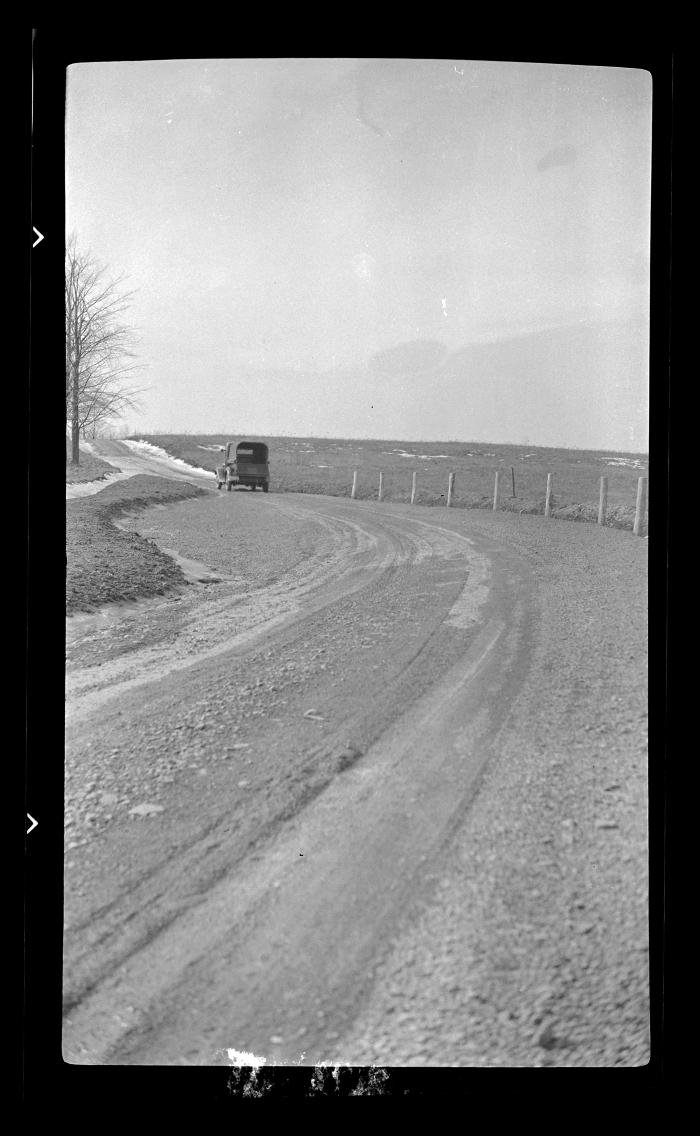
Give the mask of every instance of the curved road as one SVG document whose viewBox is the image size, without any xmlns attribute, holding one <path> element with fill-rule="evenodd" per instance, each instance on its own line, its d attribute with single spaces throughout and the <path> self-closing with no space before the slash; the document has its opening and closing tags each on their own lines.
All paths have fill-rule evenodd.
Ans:
<svg viewBox="0 0 700 1136">
<path fill-rule="evenodd" d="M 448 928 L 432 932 L 421 921 L 447 918 L 439 887 L 456 886 L 454 864 L 478 802 L 489 800 L 488 770 L 511 779 L 496 803 L 511 810 L 514 829 L 524 800 L 517 778 L 531 778 L 536 765 L 504 766 L 513 737 L 520 737 L 523 754 L 548 722 L 547 761 L 576 744 L 574 723 L 553 723 L 536 696 L 552 644 L 547 642 L 536 548 L 581 541 L 581 527 L 524 518 L 525 541 L 504 540 L 494 517 L 475 522 L 465 514 L 311 496 L 215 494 L 124 521 L 178 556 L 196 585 L 181 594 L 102 619 L 70 620 L 67 680 L 67 808 L 64 1057 L 70 1062 L 120 1064 L 227 1064 L 229 1051 L 261 1054 L 269 1063 L 422 1064 L 537 1063 L 553 1049 L 536 1040 L 543 1016 L 524 1027 L 531 1060 L 512 1057 L 502 1037 L 479 1042 L 479 1023 L 466 1003 L 465 970 L 478 975 L 461 900 Z M 619 981 L 629 934 L 644 938 L 645 900 L 639 893 L 629 902 L 634 928 L 621 931 L 606 967 Z M 639 558 L 640 543 L 614 532 L 592 533 L 595 554 Z M 462 975 L 438 1021 L 425 1010 L 407 1016 L 406 1002 L 435 1004 L 456 967 Z M 528 935 L 537 921 L 530 912 L 505 916 L 506 937 Z M 639 1054 L 644 1048 L 644 968 L 638 966 L 641 993 L 634 992 Z M 643 817 L 629 803 L 624 814 L 644 860 Z M 499 885 L 489 865 L 477 872 L 480 900 Z M 582 1042 L 562 1052 L 573 1064 L 591 1061 Z M 579 868 L 559 876 L 559 893 L 580 877 Z M 264 583 L 257 582 L 250 558 L 266 566 Z M 579 657 L 575 680 L 586 683 L 586 662 Z M 561 696 L 560 682 L 550 675 L 550 699 Z M 453 1006 L 461 1006 L 458 1031 L 449 1020 Z M 554 914 L 538 903 L 550 929 Z M 528 718 L 525 739 L 517 712 Z"/>
</svg>

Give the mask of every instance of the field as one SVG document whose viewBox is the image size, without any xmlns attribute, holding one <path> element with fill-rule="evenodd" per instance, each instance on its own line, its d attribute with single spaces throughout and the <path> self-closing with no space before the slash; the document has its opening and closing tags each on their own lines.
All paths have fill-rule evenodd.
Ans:
<svg viewBox="0 0 700 1136">
<path fill-rule="evenodd" d="M 449 472 L 455 472 L 452 506 L 459 508 L 492 508 L 495 473 L 500 470 L 500 507 L 518 512 L 543 513 L 548 472 L 553 476 L 552 515 L 570 520 L 597 521 L 600 477 L 608 476 L 608 525 L 632 529 L 638 477 L 648 475 L 648 455 L 585 451 L 524 446 L 446 442 L 409 443 L 396 441 L 265 437 L 270 449 L 271 491 L 349 496 L 355 469 L 358 475 L 356 498 L 377 498 L 379 473 L 383 473 L 383 496 L 387 502 L 409 502 L 413 471 L 417 476 L 416 504 L 433 505 L 446 501 Z M 213 470 L 221 459 L 220 449 L 235 435 L 158 434 L 132 436 L 160 447 L 195 466 Z"/>
</svg>

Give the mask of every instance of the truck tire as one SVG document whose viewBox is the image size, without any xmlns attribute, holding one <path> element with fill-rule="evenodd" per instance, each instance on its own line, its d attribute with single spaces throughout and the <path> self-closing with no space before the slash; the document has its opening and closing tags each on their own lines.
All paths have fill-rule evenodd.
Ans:
<svg viewBox="0 0 700 1136">
<path fill-rule="evenodd" d="M 269 484 L 268 482 L 264 482 L 262 486 L 263 492 L 267 493 L 269 490 Z"/>
</svg>

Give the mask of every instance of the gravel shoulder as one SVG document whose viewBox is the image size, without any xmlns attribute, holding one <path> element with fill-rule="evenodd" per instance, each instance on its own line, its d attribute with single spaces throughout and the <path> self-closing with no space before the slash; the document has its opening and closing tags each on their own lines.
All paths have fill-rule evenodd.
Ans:
<svg viewBox="0 0 700 1136">
<path fill-rule="evenodd" d="M 418 1066 L 428 1063 L 498 1067 L 625 1067 L 646 1065 L 650 1057 L 649 1012 L 646 552 L 645 542 L 590 529 L 565 530 L 534 521 L 500 527 L 500 534 L 535 566 L 539 581 L 540 617 L 529 673 L 493 744 L 482 784 L 464 823 L 434 869 L 436 887 L 428 902 L 406 912 L 405 929 L 377 971 L 370 1004 L 342 1043 L 362 1063 Z M 493 533 L 497 521 L 483 525 Z"/>
</svg>

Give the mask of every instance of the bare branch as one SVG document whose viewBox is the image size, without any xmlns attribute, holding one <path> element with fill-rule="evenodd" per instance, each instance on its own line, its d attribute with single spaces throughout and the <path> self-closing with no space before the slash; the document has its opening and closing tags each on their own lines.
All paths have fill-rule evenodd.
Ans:
<svg viewBox="0 0 700 1136">
<path fill-rule="evenodd" d="M 66 391 L 66 419 L 71 425 L 73 439 L 72 461 L 79 464 L 79 434 L 88 427 L 94 430 L 109 420 L 138 405 L 138 396 L 148 388 L 135 388 L 127 384 L 128 377 L 134 372 L 143 368 L 142 364 L 129 362 L 134 358 L 134 330 L 119 319 L 129 308 L 134 292 L 122 292 L 124 276 L 108 279 L 106 267 L 97 264 L 88 253 L 79 252 L 76 233 L 72 233 L 67 240 L 65 266 Z"/>
</svg>

